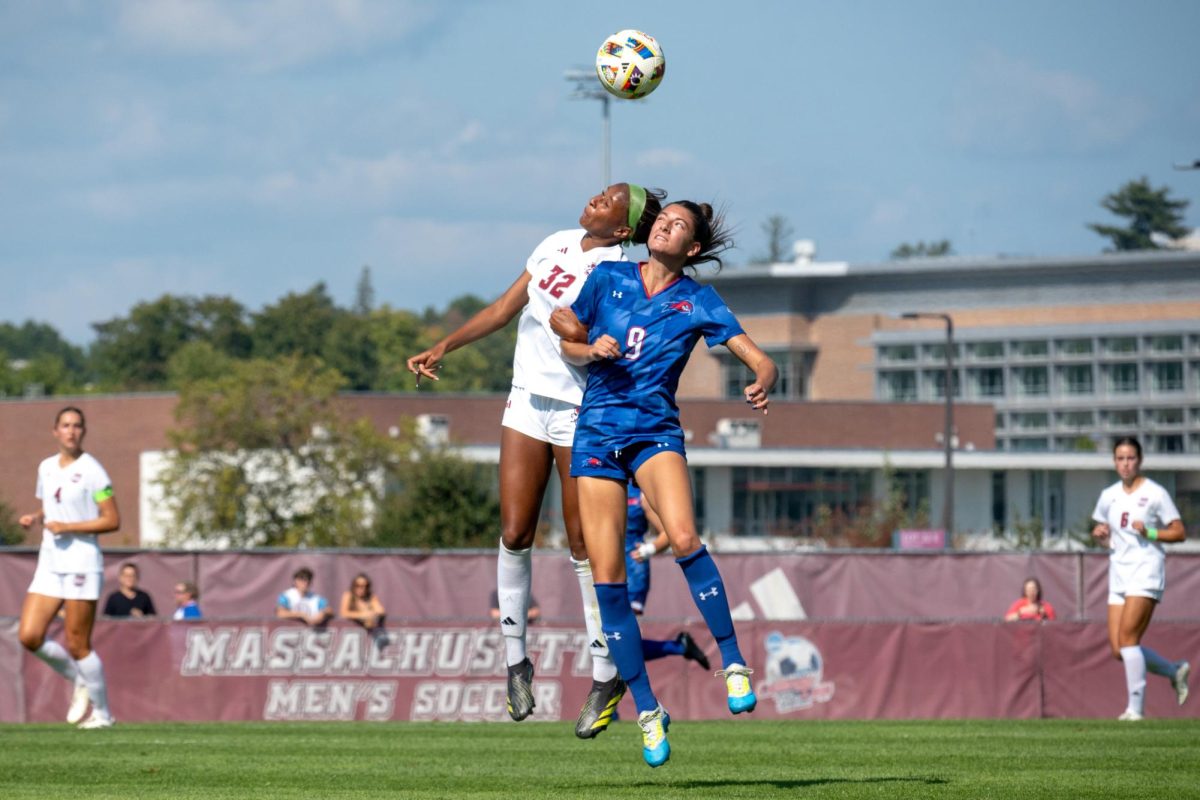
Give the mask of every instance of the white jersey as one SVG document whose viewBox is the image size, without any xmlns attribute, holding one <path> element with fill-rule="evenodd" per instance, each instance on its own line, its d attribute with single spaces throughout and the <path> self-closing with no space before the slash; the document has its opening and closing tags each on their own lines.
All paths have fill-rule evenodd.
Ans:
<svg viewBox="0 0 1200 800">
<path fill-rule="evenodd" d="M 1147 527 L 1162 528 L 1181 518 L 1169 494 L 1161 485 L 1145 477 L 1137 490 L 1127 494 L 1120 481 L 1105 489 L 1101 494 L 1093 514 L 1093 520 L 1108 524 L 1110 532 L 1111 562 L 1116 565 L 1131 565 L 1149 561 L 1163 561 L 1166 557 L 1161 543 L 1147 539 L 1132 527 L 1133 522 L 1140 521 Z"/>
<path fill-rule="evenodd" d="M 66 467 L 60 467 L 58 454 L 48 458 L 39 464 L 36 495 L 42 502 L 44 521 L 79 522 L 93 520 L 100 517 L 98 502 L 112 496 L 111 481 L 103 466 L 88 453 L 84 453 Z M 55 534 L 44 528 L 37 568 L 56 573 L 84 573 L 103 571 L 103 562 L 96 534 Z"/>
<path fill-rule="evenodd" d="M 569 364 L 562 358 L 559 338 L 550 327 L 550 316 L 556 308 L 570 306 L 577 297 L 581 288 L 595 265 L 603 261 L 627 261 L 620 245 L 594 248 L 585 252 L 581 246 L 585 232 L 582 228 L 557 232 L 546 238 L 533 252 L 527 262 L 526 269 L 531 277 L 528 287 L 528 302 L 520 317 L 513 363 L 513 385 L 529 393 L 578 405 L 581 401 L 586 380 L 586 369 Z"/>
<path fill-rule="evenodd" d="M 289 611 L 298 612 L 311 617 L 330 608 L 326 598 L 311 591 L 303 594 L 295 586 L 282 592 L 277 601 L 277 606 Z"/>
</svg>

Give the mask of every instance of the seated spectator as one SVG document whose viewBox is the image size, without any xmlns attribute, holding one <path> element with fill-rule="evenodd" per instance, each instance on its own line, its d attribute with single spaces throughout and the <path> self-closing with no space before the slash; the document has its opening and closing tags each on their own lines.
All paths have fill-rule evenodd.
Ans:
<svg viewBox="0 0 1200 800">
<path fill-rule="evenodd" d="M 1055 613 L 1053 607 L 1042 599 L 1042 588 L 1038 579 L 1031 577 L 1026 579 L 1023 585 L 1023 596 L 1014 602 L 1009 608 L 1004 617 L 1005 621 L 1034 621 L 1055 620 Z"/>
<path fill-rule="evenodd" d="M 334 614 L 326 598 L 312 591 L 313 573 L 308 567 L 297 569 L 293 576 L 293 586 L 279 595 L 276 607 L 276 617 L 283 619 L 294 619 L 299 620 L 310 626 L 319 626 L 325 624 Z"/>
<path fill-rule="evenodd" d="M 137 565 L 131 562 L 127 562 L 121 565 L 118 575 L 118 589 L 107 597 L 102 615 L 112 617 L 135 617 L 154 616 L 156 612 L 152 599 L 148 594 L 137 587 L 140 575 Z"/>
<path fill-rule="evenodd" d="M 195 584 L 189 581 L 177 583 L 174 590 L 175 598 L 177 607 L 173 615 L 173 620 L 198 620 L 202 618 L 201 610 L 198 604 L 198 590 Z"/>
<path fill-rule="evenodd" d="M 385 616 L 385 609 L 378 597 L 373 592 L 370 578 L 364 573 L 359 573 L 353 578 L 350 588 L 342 594 L 339 617 L 352 620 L 372 632 L 382 628 Z"/>
<path fill-rule="evenodd" d="M 531 594 L 529 598 L 529 605 L 527 613 L 527 624 L 535 623 L 540 617 L 540 608 L 535 597 Z M 493 589 L 490 598 L 490 617 L 494 620 L 499 620 L 500 616 L 498 590 Z"/>
</svg>

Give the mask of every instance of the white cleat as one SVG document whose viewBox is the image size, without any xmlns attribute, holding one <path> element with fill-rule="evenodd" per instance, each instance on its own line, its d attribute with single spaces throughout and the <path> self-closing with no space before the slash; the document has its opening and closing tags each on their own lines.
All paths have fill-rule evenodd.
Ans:
<svg viewBox="0 0 1200 800">
<path fill-rule="evenodd" d="M 66 717 L 66 721 L 71 724 L 77 724 L 83 719 L 87 712 L 90 702 L 86 684 L 80 682 L 75 685 L 71 703 Z"/>
<path fill-rule="evenodd" d="M 114 725 L 115 721 L 110 715 L 99 715 L 93 709 L 93 713 L 85 720 L 77 725 L 78 729 L 85 730 L 109 728 Z"/>
<path fill-rule="evenodd" d="M 1143 715 L 1133 710 L 1127 709 L 1118 717 L 1118 721 L 1141 721 L 1144 719 Z"/>
<path fill-rule="evenodd" d="M 1182 706 L 1188 698 L 1189 692 L 1188 682 L 1190 674 L 1190 664 L 1186 661 L 1182 661 L 1177 667 L 1175 674 L 1172 679 L 1172 684 L 1176 692 L 1178 705 Z"/>
</svg>

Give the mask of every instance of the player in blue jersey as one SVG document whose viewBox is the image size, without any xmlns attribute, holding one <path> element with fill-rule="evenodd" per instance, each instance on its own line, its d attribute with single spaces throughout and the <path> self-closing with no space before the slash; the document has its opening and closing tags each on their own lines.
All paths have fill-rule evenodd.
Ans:
<svg viewBox="0 0 1200 800">
<path fill-rule="evenodd" d="M 720 264 L 719 254 L 731 244 L 721 218 L 708 205 L 683 202 L 670 204 L 658 215 L 647 242 L 650 258 L 646 263 L 606 262 L 598 265 L 571 308 L 578 321 L 589 328 L 588 345 L 562 341 L 563 356 L 577 364 L 589 363 L 589 374 L 573 445 L 571 474 L 577 479 L 584 538 L 594 574 L 604 633 L 619 671 L 634 696 L 643 735 L 644 759 L 652 768 L 665 763 L 671 753 L 666 737 L 670 719 L 657 700 L 646 676 L 640 630 L 630 603 L 623 547 L 629 479 L 634 478 L 661 519 L 694 600 L 719 646 L 731 712 L 751 712 L 756 703 L 745 660 L 739 648 L 724 587 L 717 567 L 696 533 L 691 487 L 675 396 L 679 378 L 700 336 L 711 346 L 724 344 L 755 373 L 755 381 L 743 390 L 747 404 L 765 412 L 778 375 L 774 362 L 751 341 L 717 293 L 684 274 L 684 269 L 710 260 Z"/>
<path fill-rule="evenodd" d="M 579 584 L 592 661 L 593 685 L 577 720 L 576 735 L 589 739 L 609 725 L 602 711 L 620 700 L 624 689 L 604 642 L 592 574 L 581 534 L 574 482 L 569 475 L 570 451 L 576 416 L 586 378 L 585 371 L 564 362 L 559 347 L 559 335 L 549 327 L 553 311 L 571 304 L 597 263 L 624 258 L 622 244 L 644 244 L 666 194 L 630 183 L 616 183 L 590 200 L 579 217 L 579 227 L 553 233 L 537 246 L 518 278 L 503 295 L 429 349 L 406 360 L 408 369 L 418 377 L 435 380 L 447 354 L 499 330 L 520 314 L 513 363 L 513 386 L 503 415 L 499 465 L 501 531 L 497 563 L 497 592 L 507 668 L 507 708 L 513 720 L 522 720 L 534 711 L 533 664 L 526 651 L 526 625 L 531 595 L 532 547 L 545 493 L 552 472 L 557 471 L 561 484 L 562 512 L 573 568 Z"/>
</svg>

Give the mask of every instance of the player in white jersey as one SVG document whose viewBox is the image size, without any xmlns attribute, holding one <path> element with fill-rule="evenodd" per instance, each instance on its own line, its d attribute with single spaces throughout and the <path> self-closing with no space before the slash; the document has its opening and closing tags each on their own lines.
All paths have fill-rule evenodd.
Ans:
<svg viewBox="0 0 1200 800">
<path fill-rule="evenodd" d="M 83 411 L 68 406 L 57 413 L 53 430 L 59 452 L 43 461 L 38 468 L 36 495 L 42 502 L 42 510 L 19 517 L 22 527 L 44 526 L 37 567 L 21 612 L 18 636 L 23 646 L 74 684 L 73 700 L 66 719 L 84 729 L 111 727 L 113 720 L 108 705 L 102 663 L 91 646 L 91 637 L 103 576 L 103 563 L 96 535 L 118 530 L 120 519 L 110 479 L 101 464 L 81 448 L 86 431 Z M 45 637 L 50 623 L 65 605 L 65 648 Z M 84 719 L 90 702 L 91 714 Z"/>
<path fill-rule="evenodd" d="M 587 373 L 562 361 L 558 335 L 550 328 L 550 313 L 573 302 L 596 263 L 623 259 L 622 243 L 644 244 L 665 194 L 626 183 L 614 184 L 588 202 L 578 221 L 582 229 L 563 230 L 548 237 L 531 254 L 520 276 L 502 296 L 428 350 L 408 359 L 406 367 L 418 377 L 435 379 L 445 355 L 502 328 L 521 312 L 513 364 L 513 383 L 503 416 L 499 467 L 501 528 L 497 575 L 501 626 L 506 648 L 508 711 L 513 720 L 525 719 L 535 706 L 532 690 L 533 665 L 526 653 L 525 629 L 531 585 L 531 550 L 545 490 L 553 467 L 557 470 L 562 489 L 563 518 L 574 568 L 580 587 L 593 664 L 593 686 L 576 726 L 576 735 L 590 739 L 608 724 L 596 725 L 598 714 L 625 691 L 609 655 L 600 625 L 599 609 L 581 530 L 574 479 L 570 478 L 570 448 Z M 581 328 L 576 335 L 586 342 L 586 332 Z"/>
<path fill-rule="evenodd" d="M 1187 699 L 1190 667 L 1187 661 L 1172 662 L 1140 643 L 1165 588 L 1165 555 L 1161 542 L 1179 542 L 1185 539 L 1184 524 L 1169 494 L 1162 486 L 1140 474 L 1142 450 L 1137 438 L 1123 437 L 1117 441 L 1114 450 L 1114 463 L 1120 480 L 1102 492 L 1093 514 L 1093 536 L 1108 543 L 1110 551 L 1108 613 L 1107 617 L 1110 646 L 1114 657 L 1124 662 L 1129 702 L 1119 719 L 1129 721 L 1142 720 L 1144 713 L 1144 696 L 1147 670 L 1171 679 L 1179 705 Z"/>
</svg>

